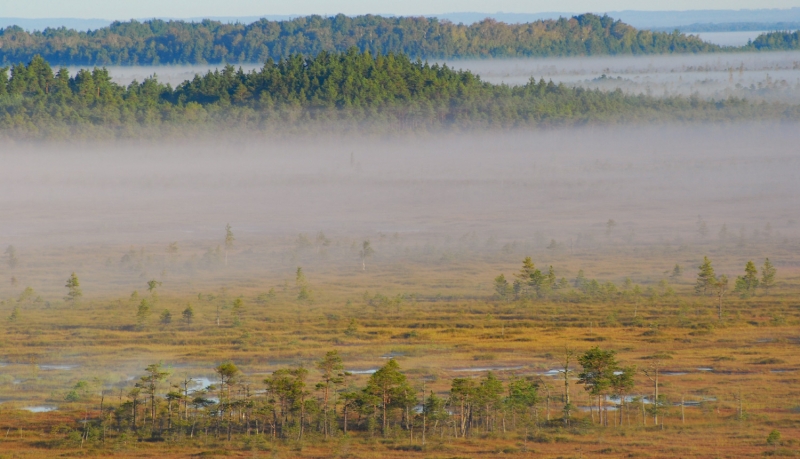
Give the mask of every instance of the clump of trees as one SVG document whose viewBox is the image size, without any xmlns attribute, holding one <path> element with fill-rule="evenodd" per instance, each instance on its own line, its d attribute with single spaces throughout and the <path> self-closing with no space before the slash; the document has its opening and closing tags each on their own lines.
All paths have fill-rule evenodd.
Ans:
<svg viewBox="0 0 800 459">
<path fill-rule="evenodd" d="M 217 382 L 197 389 L 188 378 L 177 384 L 167 384 L 170 375 L 161 363 L 149 365 L 133 387 L 127 392 L 127 399 L 116 406 L 104 405 L 99 419 L 92 420 L 83 427 L 92 431 L 88 439 L 100 440 L 99 432 L 115 431 L 120 435 L 132 432 L 141 438 L 158 438 L 193 437 L 202 433 L 230 441 L 237 436 L 300 442 L 309 438 L 329 438 L 357 432 L 370 436 L 417 439 L 431 438 L 465 438 L 483 434 L 538 431 L 554 422 L 553 427 L 569 422 L 575 410 L 570 405 L 568 376 L 564 394 L 555 397 L 554 388 L 544 377 L 535 375 L 514 375 L 504 381 L 491 371 L 480 377 L 454 378 L 447 393 L 428 391 L 409 380 L 396 360 L 392 359 L 375 371 L 361 388 L 353 383 L 352 375 L 345 370 L 341 356 L 334 350 L 326 353 L 314 366 L 317 371 L 316 382 L 311 379 L 311 371 L 303 366 L 278 369 L 258 383 L 250 382 L 233 362 L 224 362 L 214 368 Z M 591 417 L 601 426 L 609 426 L 608 404 L 617 405 L 613 400 L 619 400 L 619 417 L 614 418 L 613 425 L 621 427 L 627 403 L 625 397 L 633 392 L 636 369 L 619 365 L 615 352 L 595 347 L 576 357 L 581 369 L 578 380 L 594 400 Z M 87 400 L 86 385 L 73 388 L 67 395 L 67 401 Z M 551 418 L 551 413 L 558 413 L 558 403 L 565 406 L 563 418 Z M 564 375 L 572 374 L 568 363 Z"/>
<path fill-rule="evenodd" d="M 530 257 L 526 257 L 519 272 L 514 275 L 513 284 L 502 273 L 494 279 L 493 286 L 495 298 L 505 301 L 547 300 L 553 302 L 582 302 L 609 301 L 633 303 L 634 308 L 633 315 L 636 320 L 640 301 L 645 300 L 652 302 L 672 298 L 675 302 L 679 301 L 676 290 L 670 284 L 667 279 L 662 279 L 655 288 L 651 286 L 645 289 L 626 278 L 621 287 L 611 282 L 603 282 L 587 278 L 582 269 L 574 279 L 558 278 L 552 265 L 544 272 L 537 268 Z M 698 295 L 716 297 L 718 318 L 722 319 L 724 298 L 730 291 L 729 279 L 727 275 L 716 275 L 711 259 L 705 257 L 699 266 L 693 292 Z M 767 257 L 762 267 L 760 278 L 758 270 L 752 261 L 746 262 L 744 275 L 736 278 L 733 289 L 741 298 L 746 299 L 755 295 L 758 288 L 762 288 L 766 294 L 775 284 L 776 268 Z M 679 280 L 683 270 L 680 265 L 676 264 L 668 277 L 673 280 Z"/>
</svg>

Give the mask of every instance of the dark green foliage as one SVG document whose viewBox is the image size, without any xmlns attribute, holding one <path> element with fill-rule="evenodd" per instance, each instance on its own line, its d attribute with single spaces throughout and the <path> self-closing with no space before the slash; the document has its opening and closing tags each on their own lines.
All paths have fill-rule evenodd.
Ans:
<svg viewBox="0 0 800 459">
<path fill-rule="evenodd" d="M 744 47 L 745 50 L 795 50 L 800 49 L 800 31 L 791 32 L 783 31 L 777 31 L 759 35 L 757 38 Z"/>
<path fill-rule="evenodd" d="M 752 261 L 748 261 L 745 267 L 745 275 L 737 277 L 735 284 L 735 291 L 743 298 L 747 298 L 755 294 L 756 289 L 759 285 L 758 273 L 757 269 Z"/>
<path fill-rule="evenodd" d="M 619 55 L 714 52 L 723 49 L 689 35 L 639 30 L 606 16 L 590 14 L 523 24 L 507 24 L 488 19 L 468 26 L 431 18 L 417 17 L 345 16 L 340 14 L 334 17 L 308 16 L 286 21 L 261 20 L 248 25 L 229 24 L 208 20 L 196 23 L 161 20 L 118 22 L 94 31 L 84 32 L 61 28 L 29 33 L 18 27 L 9 27 L 0 31 L 0 63 L 28 62 L 38 53 L 51 63 L 62 65 L 148 65 L 264 62 L 268 59 L 279 59 L 295 54 L 316 54 L 322 52 L 342 52 L 352 47 L 378 54 L 401 53 L 424 58 L 448 58 Z M 785 47 L 797 44 L 796 33 L 794 41 L 771 35 L 760 37 L 751 45 L 753 49 L 770 49 L 775 46 Z"/>
<path fill-rule="evenodd" d="M 352 49 L 335 55 L 323 51 L 312 58 L 296 55 L 277 62 L 270 61 L 260 70 L 246 73 L 231 66 L 199 76 L 174 88 L 150 78 L 141 83 L 135 82 L 126 87 L 112 83 L 106 69 L 82 70 L 72 78 L 64 68 L 55 73 L 41 57 L 34 57 L 29 64 L 15 66 L 5 87 L 6 95 L 0 97 L 0 132 L 2 136 L 36 138 L 133 136 L 139 133 L 157 131 L 173 133 L 188 127 L 244 130 L 286 126 L 313 126 L 315 122 L 382 127 L 393 131 L 418 129 L 498 127 L 504 128 L 658 120 L 678 120 L 687 121 L 741 119 L 764 117 L 795 119 L 800 109 L 783 105 L 751 104 L 743 100 L 705 101 L 695 98 L 671 97 L 661 98 L 568 87 L 541 80 L 514 87 L 485 83 L 472 73 L 411 60 L 408 56 L 391 54 L 375 56 Z"/>
<path fill-rule="evenodd" d="M 708 257 L 704 257 L 704 260 L 699 269 L 695 287 L 695 293 L 705 295 L 713 288 L 716 283 L 717 279 L 713 268 L 711 262 Z"/>
</svg>

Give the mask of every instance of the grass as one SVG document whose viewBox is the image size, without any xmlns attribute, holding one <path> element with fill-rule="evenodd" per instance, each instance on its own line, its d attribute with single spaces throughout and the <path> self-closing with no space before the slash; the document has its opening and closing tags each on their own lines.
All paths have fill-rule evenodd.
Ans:
<svg viewBox="0 0 800 459">
<path fill-rule="evenodd" d="M 395 257 L 371 260 L 367 270 L 334 254 L 300 254 L 288 244 L 276 253 L 286 262 L 259 265 L 245 256 L 247 245 L 231 254 L 231 265 L 202 269 L 186 268 L 187 259 L 167 261 L 145 255 L 158 249 L 142 250 L 142 266 L 134 270 L 104 261 L 121 248 L 88 249 L 71 259 L 87 282 L 80 303 L 71 306 L 59 299 L 64 280 L 45 278 L 38 266 L 73 255 L 66 249 L 37 254 L 37 261 L 14 274 L 19 280 L 35 279 L 43 298 L 17 301 L 24 284 L 6 288 L 3 317 L 19 307 L 19 318 L 3 321 L 0 354 L 0 457 L 78 456 L 131 457 L 305 457 L 393 458 L 516 457 L 752 457 L 797 452 L 800 427 L 794 408 L 800 374 L 797 327 L 800 322 L 800 271 L 779 260 L 791 260 L 792 254 L 778 250 L 779 286 L 745 300 L 731 294 L 725 299 L 723 320 L 717 320 L 714 299 L 692 295 L 692 272 L 669 282 L 676 293 L 647 295 L 638 300 L 593 300 L 569 293 L 555 299 L 499 300 L 492 295 L 492 279 L 502 272 L 512 280 L 522 254 L 446 249 L 459 255 L 444 260 L 429 246 L 416 253 L 397 247 Z M 621 427 L 592 425 L 588 413 L 579 412 L 577 426 L 567 429 L 555 422 L 526 432 L 518 430 L 459 439 L 431 435 L 425 447 L 402 430 L 387 441 L 378 441 L 362 431 L 329 439 L 313 438 L 301 445 L 255 437 L 234 437 L 232 443 L 207 435 L 169 437 L 159 442 L 140 441 L 134 434 L 110 434 L 105 443 L 90 440 L 81 447 L 75 436 L 84 418 L 98 412 L 100 390 L 106 390 L 105 404 L 118 405 L 148 364 L 161 361 L 170 369 L 170 384 L 188 377 L 214 379 L 213 366 L 228 360 L 235 362 L 255 388 L 274 369 L 301 364 L 310 369 L 329 350 L 338 349 L 348 370 L 376 369 L 393 356 L 416 388 L 425 380 L 427 389 L 446 397 L 452 378 L 484 375 L 456 370 L 491 366 L 503 381 L 514 375 L 543 374 L 558 367 L 566 345 L 582 352 L 594 346 L 616 350 L 621 363 L 645 368 L 654 353 L 667 353 L 664 365 L 660 391 L 670 402 L 661 427 L 643 424 L 635 411 Z M 742 266 L 741 254 L 712 247 L 689 247 L 666 251 L 602 250 L 574 255 L 544 255 L 538 266 L 554 264 L 559 275 L 573 277 L 579 270 L 621 285 L 625 276 L 655 291 L 676 257 L 690 272 L 694 253 L 711 252 L 718 266 Z M 303 265 L 312 292 L 310 300 L 298 301 L 293 275 L 297 264 Z M 135 313 L 142 298 L 150 302 L 152 314 L 138 326 Z M 653 385 L 638 371 L 635 394 L 649 395 Z M 574 405 L 588 406 L 589 398 L 580 387 L 573 387 Z M 768 434 L 777 428 L 784 438 L 778 447 L 765 444 Z M 19 409 L 34 406 L 58 406 L 58 411 L 34 414 Z M 231 306 L 238 297 L 245 307 L 237 326 Z M 181 321 L 181 313 L 190 303 L 195 314 L 191 325 Z M 151 293 L 145 287 L 155 273 L 164 284 Z M 560 381 L 543 375 L 553 394 L 560 394 Z M 174 321 L 160 325 L 159 313 L 169 309 Z M 379 253 L 388 253 L 392 240 L 375 244 Z M 680 398 L 688 402 L 685 423 L 680 418 Z M 353 385 L 365 384 L 368 374 L 353 375 Z M 66 401 L 68 393 L 81 387 L 77 401 Z M 554 401 L 551 416 L 556 419 L 561 406 Z M 756 259 L 765 249 L 750 247 Z"/>
</svg>

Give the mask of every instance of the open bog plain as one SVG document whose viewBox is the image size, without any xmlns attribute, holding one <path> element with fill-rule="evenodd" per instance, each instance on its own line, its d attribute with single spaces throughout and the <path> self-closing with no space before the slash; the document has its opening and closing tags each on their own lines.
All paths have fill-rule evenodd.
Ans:
<svg viewBox="0 0 800 459">
<path fill-rule="evenodd" d="M 798 209 L 799 134 L 794 125 L 764 122 L 690 126 L 682 124 L 558 128 L 528 131 L 380 135 L 229 136 L 177 142 L 140 140 L 70 144 L 21 142 L 4 145 L 0 173 L 0 235 L 3 245 L 0 363 L 1 457 L 38 457 L 59 454 L 113 457 L 171 457 L 227 455 L 233 457 L 746 457 L 796 454 L 800 432 Z M 595 389 L 582 359 L 592 350 L 613 351 L 614 375 L 630 374 L 623 387 Z M 705 256 L 712 264 L 716 280 L 731 279 L 726 288 L 698 280 Z M 745 266 L 752 259 L 760 286 L 749 288 Z"/>
</svg>

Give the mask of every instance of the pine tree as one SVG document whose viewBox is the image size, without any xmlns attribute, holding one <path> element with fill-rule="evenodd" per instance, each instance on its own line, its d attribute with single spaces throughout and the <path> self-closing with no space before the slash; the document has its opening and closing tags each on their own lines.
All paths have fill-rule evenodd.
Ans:
<svg viewBox="0 0 800 459">
<path fill-rule="evenodd" d="M 80 297 L 82 296 L 82 291 L 80 287 L 80 282 L 75 272 L 73 272 L 70 277 L 67 281 L 65 286 L 68 290 L 68 292 L 64 299 L 70 304 L 75 305 Z"/>
<path fill-rule="evenodd" d="M 162 311 L 162 312 L 159 320 L 161 324 L 166 326 L 170 324 L 172 320 L 171 312 L 167 309 L 166 309 Z"/>
<path fill-rule="evenodd" d="M 766 258 L 763 266 L 762 271 L 761 285 L 767 293 L 770 288 L 774 286 L 776 273 L 777 271 L 776 269 L 770 261 L 769 258 Z"/>
<path fill-rule="evenodd" d="M 501 274 L 494 279 L 495 289 L 496 293 L 500 299 L 507 300 L 511 290 L 509 283 L 503 274 Z"/>
<path fill-rule="evenodd" d="M 225 245 L 225 267 L 228 263 L 228 251 L 233 248 L 235 238 L 233 234 L 231 225 L 227 223 L 226 228 Z"/>
<path fill-rule="evenodd" d="M 140 329 L 144 327 L 148 318 L 150 314 L 150 308 L 149 304 L 145 298 L 140 303 L 138 307 L 136 317 L 137 321 L 137 325 Z"/>
<path fill-rule="evenodd" d="M 708 257 L 704 256 L 703 262 L 699 268 L 699 270 L 695 287 L 695 292 L 698 294 L 706 295 L 716 282 L 716 278 L 712 264 Z"/>
<path fill-rule="evenodd" d="M 189 303 L 186 308 L 182 313 L 183 320 L 186 322 L 187 326 L 190 326 L 193 320 L 194 316 L 194 312 L 192 307 Z"/>
<path fill-rule="evenodd" d="M 9 245 L 6 250 L 5 253 L 7 260 L 8 267 L 13 270 L 17 267 L 18 263 L 18 259 L 16 255 L 16 250 L 13 245 Z"/>
<path fill-rule="evenodd" d="M 301 301 L 309 300 L 311 296 L 307 280 L 305 276 L 301 267 L 298 267 L 296 273 L 296 285 L 298 290 L 298 294 L 297 299 Z"/>
<path fill-rule="evenodd" d="M 745 275 L 737 277 L 735 284 L 735 291 L 739 293 L 742 298 L 747 298 L 755 294 L 756 289 L 759 284 L 758 273 L 757 269 L 752 261 L 747 261 L 745 268 Z"/>
<path fill-rule="evenodd" d="M 670 277 L 673 279 L 677 279 L 681 277 L 683 271 L 682 267 L 678 264 L 676 264 L 673 269 L 672 273 Z"/>
</svg>

